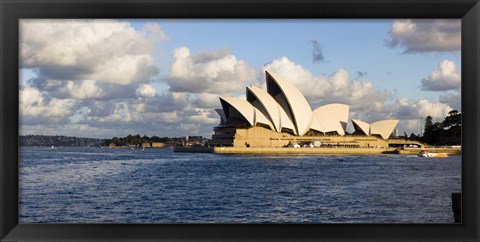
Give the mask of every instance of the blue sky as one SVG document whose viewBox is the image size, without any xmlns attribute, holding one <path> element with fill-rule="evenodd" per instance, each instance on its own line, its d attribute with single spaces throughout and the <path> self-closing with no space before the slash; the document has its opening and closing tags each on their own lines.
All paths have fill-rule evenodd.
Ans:
<svg viewBox="0 0 480 242">
<path fill-rule="evenodd" d="M 399 132 L 419 133 L 418 119 L 429 115 L 439 121 L 452 109 L 460 110 L 460 20 L 184 20 L 121 20 L 95 21 L 23 20 L 21 27 L 20 133 L 25 134 L 54 134 L 99 137 L 124 136 L 130 133 L 165 136 L 201 135 L 209 137 L 218 121 L 213 109 L 220 106 L 217 96 L 242 96 L 247 85 L 263 86 L 264 82 L 263 69 L 274 70 L 293 82 L 306 97 L 313 109 L 326 103 L 341 102 L 351 105 L 351 118 L 360 118 L 369 122 L 392 117 L 400 119 Z M 212 86 L 220 83 L 225 85 L 223 90 Z"/>
</svg>

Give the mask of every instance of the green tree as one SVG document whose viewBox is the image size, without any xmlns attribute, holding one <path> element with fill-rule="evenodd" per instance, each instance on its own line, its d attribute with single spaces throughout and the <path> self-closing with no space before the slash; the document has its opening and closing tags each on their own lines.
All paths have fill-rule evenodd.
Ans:
<svg viewBox="0 0 480 242">
<path fill-rule="evenodd" d="M 411 133 L 408 139 L 411 140 L 421 141 L 421 138 L 413 133 Z M 405 134 L 406 136 L 406 133 Z"/>
<path fill-rule="evenodd" d="M 427 132 L 427 129 L 430 129 L 433 125 L 433 120 L 431 116 L 427 116 L 426 119 L 425 123 L 424 128 L 425 131 L 423 132 Z"/>
<path fill-rule="evenodd" d="M 460 137 L 461 133 L 461 118 L 462 120 L 461 114 L 457 110 L 453 110 L 449 112 L 442 124 L 447 131 L 448 134 L 452 137 Z"/>
</svg>

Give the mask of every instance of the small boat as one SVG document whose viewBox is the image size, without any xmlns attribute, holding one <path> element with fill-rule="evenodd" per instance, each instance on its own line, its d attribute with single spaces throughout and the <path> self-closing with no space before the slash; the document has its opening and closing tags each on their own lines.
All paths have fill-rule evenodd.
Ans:
<svg viewBox="0 0 480 242">
<path fill-rule="evenodd" d="M 442 153 L 434 153 L 430 152 L 427 150 L 421 150 L 418 155 L 420 157 L 436 158 L 447 157 L 448 157 L 448 154 Z"/>
<path fill-rule="evenodd" d="M 52 145 L 51 148 L 52 149 L 56 148 Z"/>
<path fill-rule="evenodd" d="M 299 144 L 295 143 L 291 144 L 289 144 L 288 147 L 293 148 L 301 148 L 301 146 Z"/>
</svg>

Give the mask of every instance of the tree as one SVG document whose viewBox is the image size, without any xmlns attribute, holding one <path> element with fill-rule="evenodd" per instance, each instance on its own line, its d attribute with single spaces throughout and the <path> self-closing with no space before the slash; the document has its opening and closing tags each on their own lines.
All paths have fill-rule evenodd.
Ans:
<svg viewBox="0 0 480 242">
<path fill-rule="evenodd" d="M 420 141 L 420 137 L 418 136 L 413 133 L 411 133 L 409 137 L 409 140 Z M 406 136 L 406 133 L 405 134 Z"/>
<path fill-rule="evenodd" d="M 426 119 L 424 129 L 426 133 L 427 131 L 427 129 L 431 128 L 433 125 L 432 117 L 431 116 L 427 116 Z"/>
<path fill-rule="evenodd" d="M 437 122 L 433 123 L 433 120 L 431 116 L 427 116 L 425 123 L 425 130 L 422 141 L 428 144 L 433 145 L 446 145 L 444 144 L 456 145 L 461 143 L 461 113 L 456 110 L 450 111 L 442 122 Z"/>
<path fill-rule="evenodd" d="M 457 110 L 454 110 L 450 111 L 445 119 L 442 123 L 443 127 L 448 131 L 447 133 L 452 137 L 459 137 L 461 133 L 461 118 L 462 120 L 461 114 Z"/>
</svg>

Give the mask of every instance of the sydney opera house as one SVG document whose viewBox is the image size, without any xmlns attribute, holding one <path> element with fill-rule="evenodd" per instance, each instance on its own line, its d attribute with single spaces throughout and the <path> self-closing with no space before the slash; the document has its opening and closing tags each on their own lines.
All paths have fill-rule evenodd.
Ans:
<svg viewBox="0 0 480 242">
<path fill-rule="evenodd" d="M 355 130 L 352 134 L 348 134 L 346 130 L 349 119 L 349 105 L 334 103 L 325 105 L 312 110 L 306 99 L 298 89 L 288 81 L 274 73 L 266 70 L 266 82 L 267 90 L 252 86 L 246 88 L 246 99 L 227 97 L 220 97 L 221 109 L 215 109 L 220 117 L 220 124 L 214 128 L 215 133 L 212 137 L 212 144 L 216 146 L 251 147 L 282 147 L 294 144 L 306 145 L 319 144 L 326 146 L 361 147 L 389 147 L 389 140 L 399 120 L 383 120 L 369 124 L 360 120 L 352 119 L 351 121 Z"/>
</svg>

